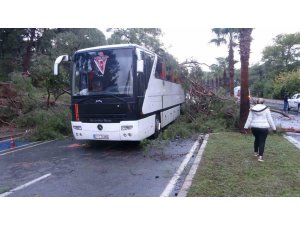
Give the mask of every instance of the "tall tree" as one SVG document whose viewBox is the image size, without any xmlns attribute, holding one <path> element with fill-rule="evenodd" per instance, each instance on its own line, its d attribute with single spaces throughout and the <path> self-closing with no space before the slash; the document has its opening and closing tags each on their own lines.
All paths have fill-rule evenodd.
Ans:
<svg viewBox="0 0 300 225">
<path fill-rule="evenodd" d="M 55 57 L 61 54 L 70 54 L 80 49 L 85 48 L 99 46 L 104 45 L 107 43 L 105 37 L 105 36 L 100 30 L 93 28 L 74 28 L 70 29 L 67 29 L 59 30 L 56 35 L 53 39 L 53 45 L 52 43 L 53 54 Z"/>
<path fill-rule="evenodd" d="M 3 65 L 8 68 L 3 71 L 7 73 L 16 72 L 21 70 L 23 74 L 28 74 L 31 64 L 31 60 L 33 53 L 37 51 L 38 43 L 45 29 L 31 28 L 19 28 L 15 29 L 0 29 L 0 67 L 0 74 L 1 72 L 3 64 L 1 65 L 2 59 L 6 65 Z"/>
<path fill-rule="evenodd" d="M 23 40 L 25 41 L 26 45 L 25 52 L 23 57 L 22 70 L 22 74 L 25 75 L 29 75 L 30 62 L 32 55 L 33 52 L 36 48 L 36 43 L 38 39 L 41 35 L 41 33 L 40 31 L 39 33 L 37 28 L 27 28 L 29 29 L 25 29 L 25 32 L 23 36 Z"/>
<path fill-rule="evenodd" d="M 211 30 L 216 34 L 217 38 L 211 40 L 210 43 L 215 43 L 218 47 L 222 44 L 227 44 L 228 42 L 228 58 L 229 74 L 230 80 L 229 85 L 230 95 L 233 96 L 234 94 L 234 63 L 235 65 L 234 56 L 234 47 L 238 44 L 234 41 L 238 39 L 238 29 L 236 28 L 215 28 Z"/>
<path fill-rule="evenodd" d="M 217 83 L 225 89 L 228 89 L 228 83 L 226 70 L 227 64 L 228 64 L 226 59 L 222 57 L 218 57 L 217 59 L 216 57 L 217 63 L 218 64 L 212 64 L 210 67 L 211 72 L 213 73 L 216 78 L 218 78 L 218 82 Z"/>
<path fill-rule="evenodd" d="M 31 58 L 33 58 L 31 68 L 31 80 L 34 85 L 45 89 L 48 95 L 47 100 L 47 105 L 49 108 L 50 96 L 54 96 L 54 101 L 58 99 L 59 96 L 66 92 L 69 87 L 69 75 L 68 71 L 69 65 L 62 65 L 60 72 L 61 72 L 61 76 L 53 76 L 53 63 L 56 57 L 63 54 L 71 54 L 78 49 L 97 46 L 104 45 L 107 43 L 104 34 L 100 30 L 92 28 L 80 29 L 73 28 L 71 29 L 66 28 L 64 29 L 45 29 L 39 41 L 36 45 L 36 50 Z"/>
<path fill-rule="evenodd" d="M 161 53 L 161 48 L 162 50 L 163 45 L 159 39 L 162 34 L 162 33 L 161 29 L 157 28 L 110 28 L 106 30 L 113 33 L 111 36 L 108 40 L 108 44 L 114 44 L 129 43 L 141 45 L 157 53 Z"/>
<path fill-rule="evenodd" d="M 0 80 L 7 80 L 8 78 L 8 74 L 15 71 L 20 71 L 22 67 L 21 65 L 22 63 L 23 46 L 23 38 L 22 36 L 24 32 L 24 29 L 10 28 L 3 28 L 1 29 L 0 30 Z"/>
<path fill-rule="evenodd" d="M 241 28 L 239 32 L 240 33 L 239 38 L 240 57 L 241 63 L 241 86 L 240 107 L 240 114 L 239 127 L 241 132 L 245 131 L 244 130 L 244 126 L 248 116 L 250 106 L 249 97 L 249 67 L 250 47 L 252 39 L 251 34 L 253 29 L 251 28 Z"/>
<path fill-rule="evenodd" d="M 274 44 L 270 46 L 265 47 L 263 51 L 263 55 L 262 60 L 265 64 L 266 70 L 268 72 L 267 76 L 272 79 L 280 73 L 290 71 L 297 69 L 300 65 L 300 33 L 296 33 L 292 34 L 283 34 L 277 35 L 274 39 Z"/>
<path fill-rule="evenodd" d="M 219 85 L 222 85 L 224 89 L 227 89 L 229 81 L 228 83 L 227 73 L 226 70 L 228 63 L 226 59 L 221 57 L 219 57 L 217 58 L 216 59 L 218 63 L 216 66 L 218 66 L 214 69 L 217 69 L 217 72 L 219 75 L 220 78 L 222 75 L 222 84 Z M 212 67 L 212 71 L 214 71 L 213 69 Z"/>
</svg>

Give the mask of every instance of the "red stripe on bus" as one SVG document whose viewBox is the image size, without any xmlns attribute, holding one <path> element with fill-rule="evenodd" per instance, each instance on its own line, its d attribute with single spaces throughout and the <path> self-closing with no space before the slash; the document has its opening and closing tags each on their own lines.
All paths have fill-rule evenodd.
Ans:
<svg viewBox="0 0 300 225">
<path fill-rule="evenodd" d="M 79 113 L 78 104 L 75 104 L 75 120 L 78 121 L 79 121 Z"/>
</svg>

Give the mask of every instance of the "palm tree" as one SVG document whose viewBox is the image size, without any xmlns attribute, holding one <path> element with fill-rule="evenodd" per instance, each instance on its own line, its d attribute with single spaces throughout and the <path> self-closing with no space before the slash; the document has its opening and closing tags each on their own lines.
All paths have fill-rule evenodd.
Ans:
<svg viewBox="0 0 300 225">
<path fill-rule="evenodd" d="M 241 28 L 240 27 L 239 32 L 240 33 L 239 38 L 240 57 L 241 63 L 241 86 L 240 107 L 240 116 L 239 127 L 241 132 L 244 132 L 244 125 L 247 119 L 249 111 L 250 104 L 249 99 L 249 83 L 248 79 L 249 75 L 249 65 L 250 47 L 252 39 L 251 34 L 253 29 L 251 28 Z"/>
<path fill-rule="evenodd" d="M 226 67 L 226 63 L 227 65 L 226 59 L 221 57 L 217 57 L 219 58 L 216 58 L 217 62 L 216 64 L 212 64 L 209 68 L 210 68 L 211 72 L 215 78 L 216 79 L 216 83 L 217 89 L 222 86 L 224 88 L 228 87 L 227 86 Z"/>
<path fill-rule="evenodd" d="M 212 30 L 217 36 L 217 38 L 210 41 L 210 43 L 214 43 L 218 46 L 220 46 L 222 44 L 227 44 L 228 41 L 228 57 L 229 72 L 230 80 L 229 85 L 230 95 L 233 96 L 234 94 L 234 63 L 235 65 L 234 56 L 234 47 L 238 45 L 236 43 L 235 41 L 238 37 L 238 29 L 236 28 L 213 28 Z"/>
</svg>

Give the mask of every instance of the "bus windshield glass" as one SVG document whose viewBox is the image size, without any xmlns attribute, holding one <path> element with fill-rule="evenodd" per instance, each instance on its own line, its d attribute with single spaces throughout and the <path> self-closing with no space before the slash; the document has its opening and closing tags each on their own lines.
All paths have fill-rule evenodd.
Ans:
<svg viewBox="0 0 300 225">
<path fill-rule="evenodd" d="M 108 50 L 97 50 L 86 52 L 79 52 L 74 57 L 73 72 L 72 91 L 74 96 L 78 96 L 110 94 L 132 96 L 133 94 L 133 53 L 132 49 L 112 49 Z"/>
</svg>

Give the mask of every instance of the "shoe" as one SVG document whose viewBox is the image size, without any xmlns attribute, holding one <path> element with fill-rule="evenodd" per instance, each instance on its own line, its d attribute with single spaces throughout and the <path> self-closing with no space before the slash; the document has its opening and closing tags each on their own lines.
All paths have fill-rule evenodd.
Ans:
<svg viewBox="0 0 300 225">
<path fill-rule="evenodd" d="M 258 161 L 263 162 L 264 160 L 262 156 L 259 156 L 258 159 Z"/>
<path fill-rule="evenodd" d="M 256 151 L 254 154 L 255 157 L 259 156 L 259 155 Z"/>
</svg>

